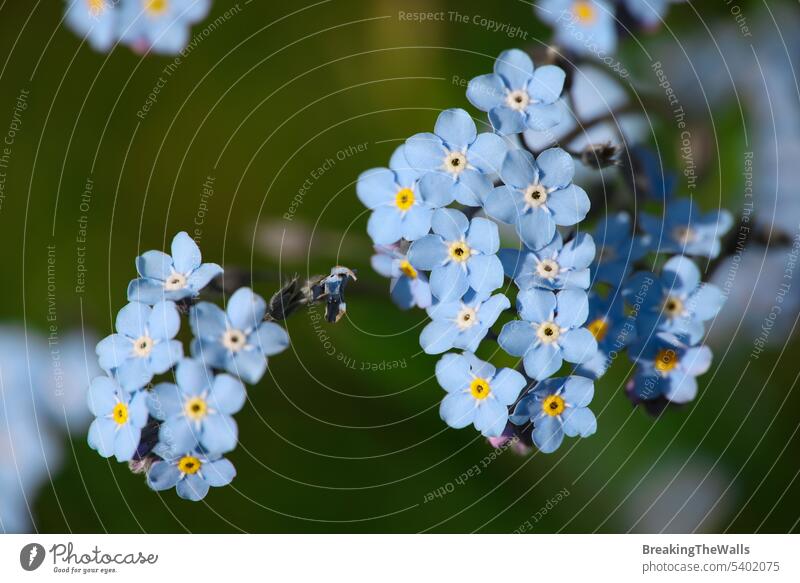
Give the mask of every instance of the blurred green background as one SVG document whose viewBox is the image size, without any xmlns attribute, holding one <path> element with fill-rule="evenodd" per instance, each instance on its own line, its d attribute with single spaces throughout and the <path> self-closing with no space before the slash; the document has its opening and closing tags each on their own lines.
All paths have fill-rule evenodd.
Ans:
<svg viewBox="0 0 800 583">
<path fill-rule="evenodd" d="M 213 490 L 203 503 L 182 502 L 172 491 L 157 495 L 123 465 L 101 459 L 76 435 L 67 450 L 64 468 L 40 494 L 34 508 L 38 531 L 179 532 L 512 532 L 528 521 L 533 532 L 691 530 L 707 514 L 699 530 L 740 532 L 796 530 L 799 497 L 797 363 L 795 342 L 744 365 L 758 330 L 741 330 L 742 344 L 715 344 L 715 367 L 702 378 L 699 401 L 654 420 L 630 405 L 620 389 L 628 364 L 620 361 L 598 385 L 593 406 L 600 430 L 591 439 L 570 440 L 555 454 L 520 457 L 509 451 L 485 464 L 491 449 L 474 431 L 446 429 L 436 411 L 443 393 L 431 375 L 437 359 L 420 353 L 417 336 L 425 320 L 421 312 L 401 313 L 389 300 L 387 283 L 371 271 L 365 212 L 353 194 L 359 172 L 383 164 L 404 137 L 431 128 L 439 109 L 468 106 L 461 81 L 490 70 L 493 58 L 506 47 L 536 47 L 549 36 L 526 2 L 350 1 L 278 3 L 256 0 L 239 7 L 169 73 L 170 57 L 142 57 L 121 46 L 108 55 L 95 53 L 61 25 L 62 2 L 4 4 L 0 26 L 0 120 L 11 116 L 18 93 L 29 90 L 29 105 L 14 144 L 0 219 L 0 259 L 4 268 L 2 319 L 46 331 L 47 246 L 55 245 L 59 327 L 87 327 L 102 336 L 110 332 L 140 251 L 165 248 L 176 231 L 197 229 L 205 260 L 288 275 L 321 273 L 337 262 L 359 270 L 360 278 L 348 300 L 348 318 L 333 327 L 302 313 L 288 322 L 293 349 L 271 360 L 269 374 L 248 392 L 250 401 L 238 416 L 242 444 L 229 456 L 239 471 L 232 487 Z M 734 99 L 729 107 L 714 111 L 724 158 L 705 172 L 697 194 L 736 208 L 742 187 L 740 161 L 742 126 Z M 529 32 L 527 43 L 468 23 L 400 21 L 397 12 L 442 10 L 511 23 Z M 689 7 L 676 7 L 668 21 L 677 36 L 702 30 L 703 24 Z M 87 215 L 86 290 L 76 294 L 79 217 Z M 656 127 L 667 158 L 677 160 L 678 140 L 670 124 Z M 725 3 L 703 3 L 704 18 L 731 18 Z M 291 220 L 282 218 L 305 181 L 311 184 Z M 147 115 L 137 116 L 160 77 L 165 81 Z M 87 213 L 80 204 L 88 179 L 94 183 Z M 208 23 L 235 4 L 216 1 Z M 255 290 L 269 295 L 277 282 L 257 282 Z M 540 510 L 564 489 L 569 493 L 542 515 Z M 425 496 L 441 487 L 452 492 L 426 503 Z M 458 484 L 456 479 L 477 464 L 481 471 Z M 394 360 L 402 365 L 391 370 L 371 370 Z M 203 197 L 204 183 L 213 183 L 213 196 Z M 759 2 L 738 2 L 745 9 L 758 10 Z M 669 38 L 665 30 L 641 42 Z"/>
</svg>

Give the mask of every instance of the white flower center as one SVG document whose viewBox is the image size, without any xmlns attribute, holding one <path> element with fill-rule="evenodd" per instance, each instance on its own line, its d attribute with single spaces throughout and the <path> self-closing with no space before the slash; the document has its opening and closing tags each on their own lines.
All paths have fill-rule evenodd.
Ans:
<svg viewBox="0 0 800 583">
<path fill-rule="evenodd" d="M 689 244 L 696 239 L 696 233 L 691 227 L 687 226 L 679 226 L 674 229 L 673 233 L 673 237 L 680 245 L 684 246 Z"/>
<path fill-rule="evenodd" d="M 551 321 L 546 321 L 539 325 L 536 332 L 537 336 L 542 343 L 549 344 L 556 342 L 560 336 L 561 330 L 558 325 Z"/>
<path fill-rule="evenodd" d="M 670 318 L 675 318 L 683 315 L 684 311 L 684 307 L 683 303 L 680 298 L 673 296 L 668 296 L 664 302 L 663 308 L 666 315 Z"/>
<path fill-rule="evenodd" d="M 477 311 L 469 306 L 463 306 L 461 310 L 456 317 L 456 324 L 461 331 L 468 329 L 477 324 Z"/>
<path fill-rule="evenodd" d="M 153 339 L 146 335 L 143 335 L 133 341 L 133 350 L 135 355 L 139 357 L 145 357 L 149 355 L 152 350 L 154 343 Z"/>
<path fill-rule="evenodd" d="M 556 278 L 560 272 L 560 266 L 556 261 L 549 259 L 541 260 L 536 267 L 537 274 L 544 279 L 552 280 Z"/>
<path fill-rule="evenodd" d="M 164 284 L 165 290 L 170 291 L 174 291 L 182 289 L 186 286 L 187 282 L 187 278 L 182 274 L 175 272 L 168 276 Z"/>
<path fill-rule="evenodd" d="M 547 188 L 540 184 L 536 183 L 528 186 L 524 193 L 524 199 L 527 206 L 533 208 L 538 208 L 546 203 L 548 196 Z"/>
<path fill-rule="evenodd" d="M 455 176 L 457 176 L 466 169 L 468 164 L 466 155 L 464 153 L 456 151 L 452 151 L 447 154 L 444 162 L 445 170 Z"/>
<path fill-rule="evenodd" d="M 513 90 L 508 93 L 506 97 L 506 103 L 510 108 L 518 111 L 522 111 L 530 104 L 531 100 L 527 92 L 523 90 Z"/>
<path fill-rule="evenodd" d="M 237 352 L 245 347 L 247 338 L 245 333 L 240 330 L 231 328 L 225 331 L 222 338 L 222 343 L 224 347 L 233 352 Z"/>
</svg>

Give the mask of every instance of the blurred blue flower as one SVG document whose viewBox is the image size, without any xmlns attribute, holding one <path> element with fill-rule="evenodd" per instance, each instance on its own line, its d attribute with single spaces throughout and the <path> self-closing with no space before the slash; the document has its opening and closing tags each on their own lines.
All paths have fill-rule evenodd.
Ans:
<svg viewBox="0 0 800 583">
<path fill-rule="evenodd" d="M 557 231 L 552 241 L 537 251 L 509 249 L 501 249 L 498 254 L 506 275 L 512 278 L 520 289 L 538 288 L 552 290 L 569 288 L 588 289 L 590 285 L 590 276 L 589 267 L 595 255 L 595 248 L 592 236 L 582 232 L 565 245 L 560 234 Z"/>
<path fill-rule="evenodd" d="M 502 134 L 512 134 L 521 132 L 527 128 L 535 130 L 547 130 L 558 124 L 562 119 L 563 111 L 556 103 L 564 87 L 565 73 L 560 67 L 548 65 L 534 69 L 534 64 L 526 52 L 516 49 L 511 49 L 501 53 L 495 62 L 493 74 L 486 74 L 472 79 L 469 83 L 466 94 L 468 100 L 477 108 L 488 113 L 492 125 L 496 131 Z"/>
<path fill-rule="evenodd" d="M 491 189 L 491 183 L 486 176 L 498 173 L 507 149 L 505 141 L 499 136 L 493 133 L 478 134 L 475 124 L 469 114 L 464 109 L 447 109 L 438 116 L 433 133 L 419 133 L 406 140 L 405 156 L 412 167 L 425 172 L 420 181 L 420 188 L 423 198 L 427 200 L 434 196 L 438 199 L 454 199 L 466 206 L 480 206 L 485 196 Z"/>
<path fill-rule="evenodd" d="M 440 405 L 440 417 L 451 427 L 459 429 L 471 424 L 486 437 L 497 437 L 501 435 L 506 426 L 509 417 L 508 406 L 512 405 L 526 385 L 526 379 L 517 371 L 505 368 L 498 371 L 490 364 L 480 360 L 471 353 L 457 354 L 451 353 L 443 356 L 436 365 L 436 377 L 439 383 L 448 393 Z"/>
<path fill-rule="evenodd" d="M 653 249 L 661 253 L 679 253 L 687 255 L 715 258 L 719 255 L 721 247 L 720 238 L 726 234 L 733 224 L 732 213 L 723 209 L 702 214 L 691 198 L 679 198 L 666 205 L 662 218 L 643 212 L 640 216 L 641 227 L 651 236 Z"/>
<path fill-rule="evenodd" d="M 122 387 L 128 392 L 140 389 L 152 380 L 154 375 L 166 373 L 183 355 L 183 345 L 177 340 L 173 340 L 180 329 L 180 317 L 175 304 L 171 301 L 158 302 L 152 307 L 135 301 L 128 304 L 119 311 L 116 320 L 116 333 L 105 338 L 98 343 L 96 349 L 100 366 L 105 370 L 113 372 Z"/>
<path fill-rule="evenodd" d="M 657 28 L 664 20 L 670 4 L 683 2 L 686 0 L 621 0 L 630 15 L 639 23 L 646 28 L 651 29 Z"/>
<path fill-rule="evenodd" d="M 604 0 L 539 0 L 536 4 L 536 14 L 545 22 L 554 27 L 556 42 L 564 47 L 579 55 L 592 55 L 600 59 L 615 53 L 617 41 L 616 25 L 613 5 Z"/>
<path fill-rule="evenodd" d="M 597 247 L 596 260 L 593 266 L 593 277 L 599 282 L 607 283 L 618 288 L 631 271 L 634 263 L 643 257 L 648 251 L 651 240 L 650 235 L 634 236 L 632 232 L 631 217 L 627 212 L 622 211 L 612 215 L 607 215 L 594 229 L 594 240 Z"/>
<path fill-rule="evenodd" d="M 376 244 L 385 245 L 394 243 L 403 238 L 411 242 L 429 233 L 433 209 L 448 205 L 453 199 L 445 190 L 421 192 L 418 184 L 419 172 L 410 168 L 404 153 L 405 145 L 401 145 L 392 156 L 389 168 L 375 168 L 364 172 L 359 176 L 356 188 L 357 195 L 363 204 L 373 211 L 368 222 L 367 231 Z"/>
<path fill-rule="evenodd" d="M 571 437 L 588 437 L 594 434 L 597 428 L 596 418 L 588 406 L 591 402 L 594 392 L 593 382 L 589 379 L 577 376 L 546 379 L 537 384 L 531 392 L 522 398 L 515 408 L 510 420 L 517 425 L 523 425 L 529 422 L 533 423 L 532 436 L 533 442 L 542 453 L 551 453 L 557 450 L 561 444 L 565 435 Z"/>
<path fill-rule="evenodd" d="M 213 263 L 201 263 L 201 252 L 194 240 L 185 232 L 180 232 L 173 239 L 171 248 L 172 256 L 156 250 L 146 252 L 136 259 L 137 271 L 141 277 L 130 282 L 127 293 L 128 301 L 137 301 L 152 305 L 163 300 L 171 300 L 175 301 L 196 296 L 214 278 L 222 273 L 222 267 Z"/>
<path fill-rule="evenodd" d="M 110 50 L 117 39 L 118 24 L 118 13 L 115 4 L 118 0 L 66 0 L 67 4 L 65 18 L 65 24 L 78 35 L 86 39 L 90 46 L 97 51 L 106 52 Z"/>
<path fill-rule="evenodd" d="M 96 418 L 89 427 L 88 438 L 88 445 L 105 458 L 115 455 L 117 460 L 121 462 L 131 460 L 136 452 L 141 436 L 141 431 L 148 419 L 147 398 L 146 392 L 127 393 L 112 377 L 100 376 L 94 379 L 89 388 L 87 400 L 90 411 Z"/>
<path fill-rule="evenodd" d="M 498 343 L 510 355 L 524 358 L 523 363 L 527 375 L 536 380 L 542 380 L 557 372 L 565 361 L 579 364 L 593 357 L 597 349 L 595 338 L 589 330 L 582 327 L 588 316 L 588 298 L 585 291 L 574 289 L 561 290 L 558 294 L 546 290 L 529 289 L 520 291 L 517 297 L 517 307 L 521 320 L 514 320 L 505 324 L 499 336 Z"/>
<path fill-rule="evenodd" d="M 665 203 L 672 198 L 677 180 L 675 173 L 664 169 L 663 162 L 648 146 L 632 146 L 629 150 L 633 165 L 635 176 L 635 183 L 637 194 L 642 193 L 647 198 L 660 202 Z"/>
<path fill-rule="evenodd" d="M 695 399 L 698 389 L 696 377 L 705 373 L 709 369 L 712 358 L 711 350 L 706 346 L 691 346 L 686 344 L 683 339 L 671 334 L 659 333 L 640 340 L 629 349 L 629 358 L 638 365 L 631 386 L 631 391 L 636 401 L 646 401 L 663 397 L 675 403 L 686 403 Z"/>
<path fill-rule="evenodd" d="M 191 308 L 190 323 L 195 336 L 191 346 L 192 355 L 202 361 L 205 365 L 226 370 L 251 384 L 257 383 L 266 371 L 267 365 L 267 357 L 280 353 L 289 346 L 289 337 L 285 330 L 276 323 L 263 321 L 266 311 L 266 302 L 249 288 L 241 287 L 228 300 L 227 313 L 213 303 L 201 302 Z"/>
<path fill-rule="evenodd" d="M 599 348 L 593 357 L 577 366 L 575 370 L 576 375 L 597 379 L 604 375 L 612 360 L 623 350 L 637 338 L 635 320 L 625 314 L 623 294 L 618 291 L 611 291 L 607 297 L 603 298 L 595 292 L 589 293 L 589 314 L 586 327 L 593 335 Z"/>
<path fill-rule="evenodd" d="M 121 41 L 139 52 L 151 51 L 161 54 L 177 54 L 186 47 L 190 39 L 190 27 L 207 16 L 211 5 L 211 0 L 119 0 L 121 3 L 119 11 L 119 28 L 121 35 Z"/>
<path fill-rule="evenodd" d="M 584 219 L 590 208 L 589 198 L 583 189 L 572 183 L 575 170 L 573 157 L 560 148 L 552 148 L 542 152 L 535 160 L 532 154 L 524 150 L 514 150 L 509 152 L 504 160 L 500 174 L 505 184 L 492 190 L 486 198 L 484 207 L 487 215 L 506 223 L 513 224 L 523 242 L 534 251 L 552 242 L 557 226 L 572 226 Z"/>
<path fill-rule="evenodd" d="M 637 296 L 639 305 L 637 319 L 637 326 L 640 337 L 647 338 L 656 331 L 668 332 L 673 334 L 687 337 L 690 344 L 695 344 L 701 340 L 705 332 L 704 322 L 713 319 L 718 314 L 726 299 L 721 289 L 712 284 L 702 283 L 700 271 L 694 262 L 684 256 L 674 256 L 664 264 L 660 279 L 648 272 L 635 273 L 625 285 L 625 294 L 629 297 Z"/>
<path fill-rule="evenodd" d="M 223 373 L 215 376 L 201 363 L 194 359 L 185 358 L 176 367 L 176 383 L 159 383 L 148 395 L 147 404 L 151 415 L 162 422 L 159 431 L 159 440 L 162 445 L 180 453 L 192 450 L 199 444 L 204 451 L 222 454 L 235 449 L 238 437 L 238 428 L 231 415 L 241 410 L 246 398 L 246 392 L 240 380 Z"/>
<path fill-rule="evenodd" d="M 421 332 L 420 343 L 424 351 L 429 354 L 440 354 L 454 347 L 472 352 L 476 351 L 480 343 L 504 310 L 510 307 L 510 302 L 505 295 L 499 294 L 490 297 L 482 296 L 470 290 L 461 300 L 437 303 L 427 310 L 432 320 Z"/>
<path fill-rule="evenodd" d="M 452 209 L 439 209 L 433 214 L 432 225 L 433 233 L 412 243 L 407 256 L 414 269 L 431 271 L 430 284 L 432 294 L 442 302 L 451 302 L 462 297 L 470 287 L 481 295 L 487 295 L 502 285 L 504 277 L 502 264 L 496 254 L 499 249 L 499 235 L 497 225 L 486 218 L 475 218 L 470 221 L 462 212 Z"/>
<path fill-rule="evenodd" d="M 390 288 L 391 296 L 396 305 L 402 309 L 409 309 L 413 307 L 427 308 L 431 306 L 432 300 L 430 285 L 426 276 L 414 268 L 404 254 L 400 252 L 398 246 L 375 246 L 376 254 L 371 257 L 372 268 L 381 275 L 391 279 Z"/>
<path fill-rule="evenodd" d="M 153 463 L 147 474 L 147 485 L 155 491 L 162 491 L 175 487 L 177 493 L 180 498 L 192 501 L 202 500 L 207 494 L 210 487 L 221 487 L 230 484 L 236 475 L 236 470 L 230 461 L 218 455 L 211 455 L 195 450 L 175 455 L 159 444 L 153 451 L 165 459 Z"/>
</svg>

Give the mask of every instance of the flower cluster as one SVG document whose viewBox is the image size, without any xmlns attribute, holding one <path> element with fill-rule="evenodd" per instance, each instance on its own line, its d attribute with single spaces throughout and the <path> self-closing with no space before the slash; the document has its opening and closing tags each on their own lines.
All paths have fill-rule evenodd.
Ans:
<svg viewBox="0 0 800 583">
<path fill-rule="evenodd" d="M 192 25 L 205 18 L 211 8 L 211 0 L 67 0 L 65 22 L 77 34 L 83 37 L 96 51 L 108 52 L 116 43 L 122 43 L 141 53 L 149 51 L 162 54 L 177 54 L 187 46 Z"/>
<path fill-rule="evenodd" d="M 212 303 L 198 300 L 199 293 L 223 272 L 219 265 L 202 262 L 200 250 L 187 233 L 181 232 L 172 240 L 172 255 L 150 250 L 137 258 L 136 265 L 140 277 L 131 281 L 127 292 L 129 303 L 116 314 L 116 332 L 97 343 L 98 362 L 106 375 L 95 377 L 88 391 L 88 406 L 95 418 L 89 429 L 88 442 L 102 457 L 115 457 L 147 471 L 147 484 L 155 490 L 175 488 L 181 498 L 196 501 L 204 498 L 210 488 L 228 485 L 235 476 L 234 466 L 224 456 L 237 446 L 238 430 L 233 415 L 239 412 L 247 399 L 244 383 L 256 384 L 266 372 L 268 357 L 284 351 L 289 343 L 288 334 L 279 324 L 266 320 L 267 302 L 245 286 L 231 294 L 225 311 Z M 186 313 L 194 336 L 188 357 L 177 337 Z"/>
<path fill-rule="evenodd" d="M 615 52 L 619 31 L 629 31 L 634 28 L 649 30 L 656 28 L 662 23 L 670 4 L 682 2 L 685 0 L 542 0 L 536 3 L 535 12 L 542 20 L 554 27 L 556 43 L 577 55 L 587 55 L 597 57 L 601 59 Z"/>
<path fill-rule="evenodd" d="M 695 378 L 710 366 L 710 350 L 702 345 L 706 323 L 717 315 L 725 298 L 717 288 L 701 283 L 699 270 L 688 256 L 713 258 L 720 254 L 720 238 L 733 224 L 729 212 L 700 213 L 691 199 L 673 198 L 670 175 L 657 171 L 648 149 L 639 150 L 631 188 L 640 190 L 653 201 L 668 201 L 662 214 L 613 212 L 604 217 L 592 216 L 588 193 L 575 183 L 575 157 L 592 166 L 586 155 L 553 145 L 535 151 L 527 138 L 532 131 L 558 136 L 565 112 L 561 96 L 567 75 L 556 65 L 535 66 L 527 53 L 511 49 L 498 56 L 492 73 L 477 77 L 468 84 L 466 96 L 470 103 L 487 114 L 489 131 L 479 133 L 471 116 L 460 108 L 441 112 L 432 133 L 416 134 L 395 150 L 388 167 L 364 171 L 357 183 L 358 198 L 372 211 L 367 227 L 377 252 L 372 261 L 377 272 L 391 279 L 392 298 L 401 308 L 423 307 L 431 319 L 420 334 L 420 345 L 427 354 L 444 354 L 436 365 L 436 378 L 447 394 L 440 406 L 440 417 L 454 429 L 472 425 L 495 444 L 515 436 L 546 454 L 557 450 L 565 435 L 586 437 L 596 432 L 597 422 L 590 408 L 595 383 L 624 349 L 637 366 L 627 392 L 635 403 L 688 402 L 698 392 Z M 520 362 L 516 369 L 498 369 L 475 356 L 487 337 Z M 512 311 L 512 296 L 516 313 L 496 333 L 493 329 L 503 313 Z M 645 268 L 668 254 L 658 277 Z M 514 245 L 502 248 L 501 235 L 516 235 Z M 586 219 L 594 221 L 593 230 L 579 230 Z"/>
</svg>

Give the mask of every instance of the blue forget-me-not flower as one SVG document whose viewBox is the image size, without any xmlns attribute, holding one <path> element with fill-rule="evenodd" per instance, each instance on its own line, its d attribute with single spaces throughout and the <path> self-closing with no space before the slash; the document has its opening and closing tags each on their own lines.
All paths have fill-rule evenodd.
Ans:
<svg viewBox="0 0 800 583">
<path fill-rule="evenodd" d="M 117 39 L 118 29 L 118 13 L 114 0 L 67 0 L 67 5 L 65 17 L 65 23 L 77 34 L 85 38 L 93 49 L 104 52 L 109 51 Z"/>
<path fill-rule="evenodd" d="M 632 231 L 631 218 L 627 212 L 622 211 L 612 215 L 606 215 L 604 219 L 595 226 L 593 238 L 597 247 L 596 260 L 592 268 L 594 277 L 597 281 L 607 283 L 615 287 L 619 287 L 632 270 L 633 264 L 644 256 L 648 251 L 651 240 L 649 235 L 634 236 Z"/>
<path fill-rule="evenodd" d="M 450 353 L 443 356 L 436 365 L 436 377 L 439 383 L 448 393 L 440 405 L 440 417 L 451 427 L 459 429 L 471 424 L 486 437 L 497 437 L 501 435 L 506 426 L 509 416 L 508 407 L 513 404 L 526 385 L 526 379 L 518 372 L 512 369 L 504 368 L 498 371 L 495 367 L 468 352 L 463 354 Z"/>
<path fill-rule="evenodd" d="M 180 498 L 192 501 L 198 501 L 204 498 L 211 487 L 221 487 L 230 484 L 236 475 L 236 470 L 230 461 L 218 455 L 210 455 L 198 450 L 193 450 L 176 454 L 159 444 L 154 448 L 154 452 L 164 459 L 156 462 L 150 467 L 147 476 L 147 483 L 154 491 L 163 491 L 174 487 Z"/>
<path fill-rule="evenodd" d="M 383 276 L 391 279 L 390 288 L 390 293 L 393 300 L 401 309 L 409 309 L 413 307 L 428 308 L 432 303 L 432 295 L 427 277 L 412 266 L 405 254 L 401 253 L 397 245 L 391 246 L 375 246 L 376 254 L 371 257 L 371 264 L 374 270 Z"/>
<path fill-rule="evenodd" d="M 560 148 L 552 148 L 543 152 L 535 159 L 529 152 L 522 150 L 511 150 L 504 160 L 500 174 L 505 184 L 494 189 L 487 197 L 484 208 L 490 217 L 515 225 L 518 235 L 527 246 L 535 250 L 547 245 L 553 238 L 557 226 L 572 226 L 584 219 L 590 208 L 589 198 L 583 189 L 572 183 L 575 170 L 573 157 Z"/>
<path fill-rule="evenodd" d="M 195 336 L 191 346 L 192 355 L 201 360 L 205 365 L 225 370 L 252 384 L 260 380 L 267 368 L 267 357 L 277 354 L 286 349 L 289 343 L 289 337 L 285 330 L 276 323 L 263 321 L 266 311 L 266 302 L 249 288 L 243 287 L 238 289 L 229 299 L 226 312 L 210 302 L 201 302 L 191 308 L 190 323 Z"/>
<path fill-rule="evenodd" d="M 222 273 L 222 267 L 213 263 L 202 263 L 200 249 L 191 237 L 185 232 L 180 232 L 173 239 L 171 247 L 172 256 L 156 250 L 147 251 L 136 259 L 137 271 L 141 277 L 130 282 L 127 293 L 129 301 L 137 301 L 149 304 L 154 304 L 162 300 L 178 300 L 195 297 L 214 278 Z"/>
<path fill-rule="evenodd" d="M 502 52 L 494 63 L 494 74 L 482 75 L 471 80 L 467 88 L 466 98 L 477 108 L 488 113 L 489 118 L 495 130 L 502 134 L 516 134 L 528 129 L 540 131 L 552 128 L 562 120 L 563 109 L 556 103 L 560 97 L 565 81 L 565 71 L 554 65 L 548 65 L 537 68 L 526 53 L 518 49 L 512 49 Z"/>
<path fill-rule="evenodd" d="M 543 453 L 553 453 L 561 444 L 565 435 L 569 437 L 588 437 L 595 433 L 597 427 L 596 418 L 588 406 L 592 400 L 594 392 L 593 382 L 589 379 L 577 376 L 551 378 L 538 383 L 534 389 L 520 400 L 510 418 L 515 425 L 523 425 L 532 421 L 532 439 L 537 448 Z"/>
<path fill-rule="evenodd" d="M 720 238 L 726 234 L 733 224 L 732 214 L 725 209 L 702 213 L 691 198 L 679 198 L 668 204 L 664 210 L 663 218 L 644 212 L 640 216 L 641 227 L 650 235 L 654 249 L 662 253 L 680 253 L 686 255 L 715 258 L 719 255 L 721 247 Z"/>
<path fill-rule="evenodd" d="M 453 209 L 439 209 L 434 214 L 432 221 L 433 233 L 414 242 L 409 249 L 408 258 L 414 268 L 431 271 L 430 284 L 433 295 L 444 303 L 460 299 L 470 287 L 480 295 L 487 295 L 503 284 L 503 267 L 496 254 L 499 249 L 499 234 L 497 225 L 488 219 L 479 217 L 470 220 L 460 211 Z"/>
<path fill-rule="evenodd" d="M 186 47 L 190 39 L 190 27 L 204 18 L 210 10 L 211 0 L 119 0 L 121 4 L 119 10 L 120 41 L 140 52 L 151 51 L 162 54 L 176 54 Z"/>
<path fill-rule="evenodd" d="M 597 349 L 597 344 L 591 332 L 583 326 L 588 316 L 588 296 L 583 290 L 571 289 L 562 290 L 558 294 L 537 288 L 520 291 L 517 297 L 517 307 L 521 320 L 514 320 L 505 324 L 499 336 L 498 342 L 505 351 L 513 356 L 522 357 L 526 374 L 535 380 L 542 380 L 557 372 L 565 361 L 579 364 L 593 357 Z"/>
<path fill-rule="evenodd" d="M 537 251 L 532 251 L 526 248 L 521 250 L 513 249 L 501 249 L 498 254 L 506 275 L 512 278 L 520 289 L 538 288 L 552 290 L 571 288 L 588 289 L 590 285 L 590 274 L 589 267 L 595 255 L 595 247 L 592 237 L 585 233 L 580 233 L 564 245 L 561 234 L 557 232 L 552 241 Z"/>
<path fill-rule="evenodd" d="M 116 319 L 116 333 L 105 338 L 98 343 L 96 350 L 100 366 L 105 370 L 113 372 L 122 387 L 128 391 L 138 390 L 151 381 L 154 375 L 166 373 L 183 355 L 183 347 L 180 341 L 174 339 L 180 329 L 180 316 L 173 301 L 161 301 L 151 307 L 139 302 L 131 302 L 120 310 Z"/>
<path fill-rule="evenodd" d="M 604 0 L 539 0 L 536 4 L 536 12 L 540 18 L 554 28 L 556 42 L 574 53 L 602 58 L 609 55 L 615 51 L 617 42 L 616 22 L 612 5 Z"/>
<path fill-rule="evenodd" d="M 144 391 L 126 392 L 112 377 L 100 376 L 94 379 L 89 388 L 87 399 L 89 409 L 96 418 L 90 425 L 88 435 L 88 444 L 103 457 L 115 456 L 119 462 L 132 460 L 140 441 L 141 431 L 148 419 L 147 396 Z"/>
<path fill-rule="evenodd" d="M 428 311 L 432 321 L 426 325 L 420 336 L 420 343 L 424 351 L 429 354 L 438 354 L 453 348 L 458 348 L 472 352 L 476 351 L 480 343 L 504 310 L 510 307 L 510 302 L 504 294 L 497 294 L 490 297 L 479 295 L 471 289 L 461 300 L 435 303 Z"/>
</svg>

